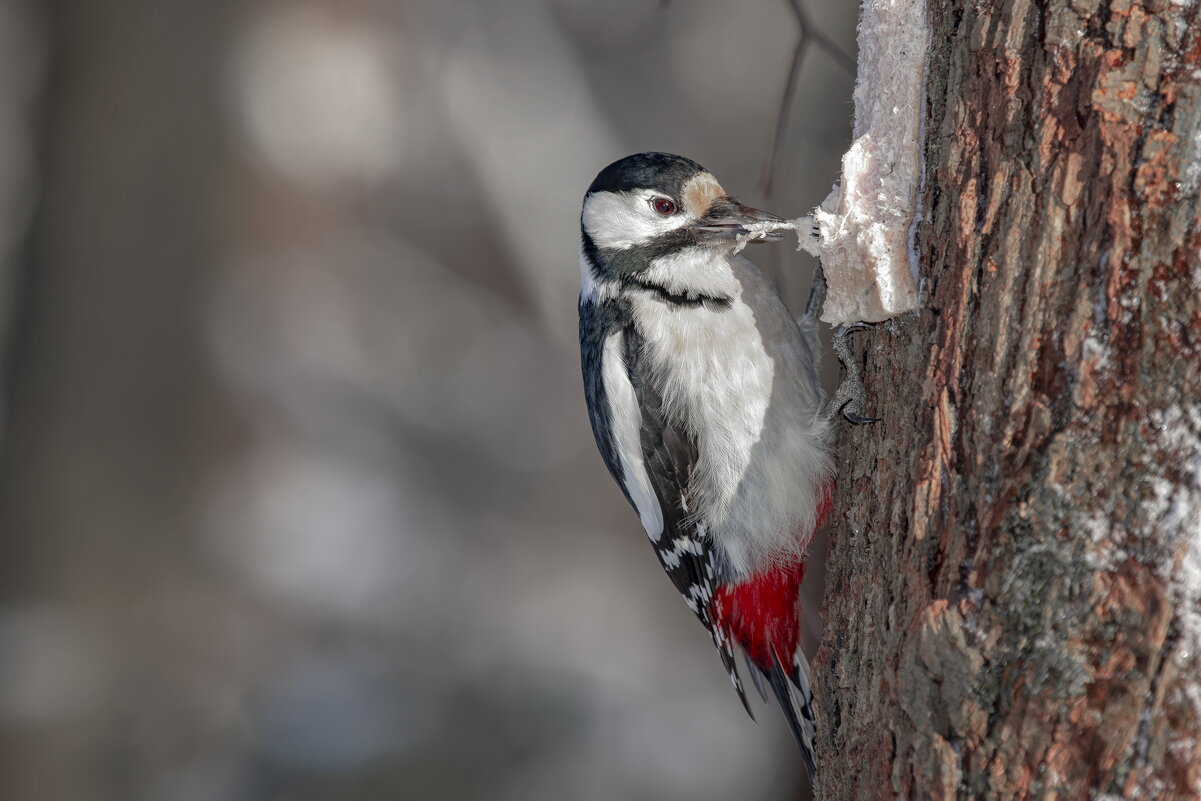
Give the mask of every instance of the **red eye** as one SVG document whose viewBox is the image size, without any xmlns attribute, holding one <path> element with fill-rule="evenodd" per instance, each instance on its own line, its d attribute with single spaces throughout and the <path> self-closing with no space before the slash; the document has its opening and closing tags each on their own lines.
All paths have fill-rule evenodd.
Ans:
<svg viewBox="0 0 1201 801">
<path fill-rule="evenodd" d="M 657 197 L 652 200 L 652 204 L 657 213 L 664 216 L 669 216 L 675 213 L 677 208 L 676 204 L 671 200 L 665 197 Z"/>
</svg>

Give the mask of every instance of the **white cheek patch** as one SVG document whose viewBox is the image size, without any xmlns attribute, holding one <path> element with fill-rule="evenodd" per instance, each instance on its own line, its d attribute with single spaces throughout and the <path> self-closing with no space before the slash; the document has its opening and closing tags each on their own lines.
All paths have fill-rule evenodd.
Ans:
<svg viewBox="0 0 1201 801">
<path fill-rule="evenodd" d="M 632 192 L 596 192 L 586 198 L 582 216 L 583 228 L 598 248 L 622 250 L 647 243 L 660 236 L 690 223 L 696 218 L 691 215 L 684 213 L 667 216 L 660 215 L 652 209 L 650 199 L 659 195 L 651 190 L 636 190 Z"/>
</svg>

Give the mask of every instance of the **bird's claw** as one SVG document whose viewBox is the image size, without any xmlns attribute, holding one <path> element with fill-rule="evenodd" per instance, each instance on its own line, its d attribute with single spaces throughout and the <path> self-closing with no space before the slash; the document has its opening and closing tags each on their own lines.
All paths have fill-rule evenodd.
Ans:
<svg viewBox="0 0 1201 801">
<path fill-rule="evenodd" d="M 840 326 L 834 331 L 833 348 L 844 369 L 844 377 L 834 396 L 824 409 L 823 416 L 828 420 L 840 416 L 852 424 L 865 424 L 879 422 L 881 418 L 870 417 L 865 414 L 866 402 L 866 390 L 862 380 L 862 368 L 851 352 L 847 335 L 852 332 L 869 329 L 870 325 L 862 323 Z"/>
<path fill-rule="evenodd" d="M 867 417 L 863 417 L 853 412 L 843 411 L 843 417 L 853 424 L 866 424 L 880 422 L 883 418 Z"/>
<path fill-rule="evenodd" d="M 827 404 L 823 415 L 828 421 L 840 416 L 855 425 L 879 422 L 882 418 L 870 417 L 863 414 L 866 391 L 861 381 L 848 375 L 841 383 L 833 399 Z"/>
</svg>

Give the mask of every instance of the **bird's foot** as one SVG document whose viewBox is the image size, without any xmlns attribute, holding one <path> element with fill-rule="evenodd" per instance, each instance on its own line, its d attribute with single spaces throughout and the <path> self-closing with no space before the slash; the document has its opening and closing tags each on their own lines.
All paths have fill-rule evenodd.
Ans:
<svg viewBox="0 0 1201 801">
<path fill-rule="evenodd" d="M 863 424 L 877 422 L 881 419 L 866 416 L 866 390 L 862 380 L 862 369 L 850 350 L 849 333 L 869 329 L 870 325 L 863 323 L 850 324 L 836 327 L 833 338 L 833 348 L 844 370 L 843 379 L 835 394 L 823 411 L 822 416 L 828 421 L 840 416 L 854 424 Z"/>
</svg>

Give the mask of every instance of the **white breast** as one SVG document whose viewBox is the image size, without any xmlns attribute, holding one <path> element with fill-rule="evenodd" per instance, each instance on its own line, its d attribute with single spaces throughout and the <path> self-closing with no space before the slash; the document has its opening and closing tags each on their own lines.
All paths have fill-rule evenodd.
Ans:
<svg viewBox="0 0 1201 801">
<path fill-rule="evenodd" d="M 670 413 L 684 421 L 697 436 L 698 462 L 689 492 L 690 504 L 717 545 L 724 549 L 732 567 L 741 572 L 754 571 L 772 559 L 800 552 L 811 537 L 820 489 L 832 472 L 826 451 L 827 423 L 819 419 L 820 391 L 813 378 L 813 352 L 773 287 L 748 260 L 711 253 L 707 264 L 693 266 L 707 273 L 706 283 L 732 288 L 733 303 L 728 309 L 671 305 L 648 291 L 632 293 L 634 317 Z"/>
</svg>

